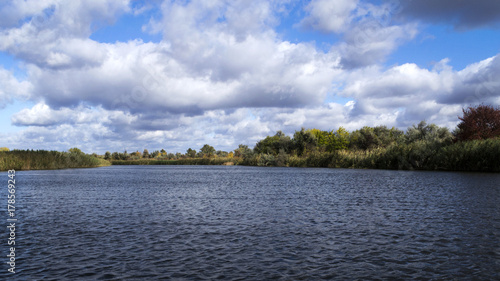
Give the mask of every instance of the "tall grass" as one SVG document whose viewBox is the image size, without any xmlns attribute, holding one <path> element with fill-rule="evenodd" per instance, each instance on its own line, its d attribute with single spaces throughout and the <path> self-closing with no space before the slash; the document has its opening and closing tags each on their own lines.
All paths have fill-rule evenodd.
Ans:
<svg viewBox="0 0 500 281">
<path fill-rule="evenodd" d="M 313 152 L 307 155 L 301 157 L 294 155 L 288 157 L 285 166 L 294 167 L 319 167 L 342 168 L 381 169 L 406 170 L 435 170 L 500 172 L 500 139 L 477 140 L 464 142 L 459 142 L 448 145 L 442 143 L 423 140 L 408 144 L 396 143 L 384 148 L 377 148 L 369 150 L 342 150 L 329 153 Z M 249 161 L 250 164 L 256 164 L 262 166 L 271 166 L 275 161 L 269 161 L 269 156 L 257 155 L 253 155 L 253 161 Z"/>
<path fill-rule="evenodd" d="M 108 161 L 89 155 L 82 153 L 76 153 L 39 150 L 36 151 L 32 150 L 15 150 L 11 151 L 0 151 L 0 170 L 2 171 L 14 169 L 15 170 L 29 170 L 52 169 L 77 168 L 83 168 L 104 166 L 111 165 Z"/>
</svg>

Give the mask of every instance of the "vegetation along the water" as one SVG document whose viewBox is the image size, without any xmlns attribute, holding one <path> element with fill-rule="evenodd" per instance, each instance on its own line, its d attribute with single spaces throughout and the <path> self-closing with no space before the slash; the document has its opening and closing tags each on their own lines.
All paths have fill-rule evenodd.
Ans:
<svg viewBox="0 0 500 281">
<path fill-rule="evenodd" d="M 487 105 L 465 108 L 457 127 L 452 133 L 446 128 L 424 122 L 409 127 L 406 131 L 384 126 L 366 127 L 350 132 L 342 127 L 331 131 L 301 128 L 290 137 L 280 131 L 257 142 L 253 149 L 243 144 L 231 152 L 219 151 L 207 143 L 198 151 L 190 148 L 184 153 L 167 153 L 164 149 L 150 152 L 146 149 L 142 152 L 107 152 L 103 155 L 88 155 L 75 148 L 67 152 L 45 151 L 0 151 L 0 170 L 15 169 L 49 169 L 102 166 L 110 163 L 114 165 L 235 165 L 305 167 L 356 168 L 419 170 L 487 171 L 492 172 L 500 172 L 500 108 Z"/>
</svg>

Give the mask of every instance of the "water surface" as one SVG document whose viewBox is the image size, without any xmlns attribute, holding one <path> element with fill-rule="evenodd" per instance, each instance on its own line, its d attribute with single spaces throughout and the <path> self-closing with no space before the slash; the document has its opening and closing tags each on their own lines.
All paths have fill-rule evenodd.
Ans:
<svg viewBox="0 0 500 281">
<path fill-rule="evenodd" d="M 0 279 L 9 277 L 13 280 L 253 280 L 384 279 L 500 279 L 500 174 L 328 169 L 269 168 L 230 166 L 113 166 L 101 168 L 46 171 L 17 171 L 18 200 L 16 204 L 18 218 L 16 275 L 7 273 L 8 265 L 2 261 Z M 8 254 L 7 242 L 0 244 L 1 256 Z M 6 184 L 0 200 L 6 202 Z M 4 215 L 6 204 L 0 204 Z M 7 172 L 0 175 L 7 181 Z"/>
</svg>

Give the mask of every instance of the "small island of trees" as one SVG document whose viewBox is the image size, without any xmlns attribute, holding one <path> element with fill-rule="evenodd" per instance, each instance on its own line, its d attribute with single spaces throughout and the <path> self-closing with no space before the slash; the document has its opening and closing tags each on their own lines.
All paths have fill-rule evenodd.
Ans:
<svg viewBox="0 0 500 281">
<path fill-rule="evenodd" d="M 50 169 L 84 167 L 94 167 L 112 164 L 113 165 L 236 165 L 296 167 L 365 168 L 382 169 L 423 170 L 478 171 L 500 172 L 500 109 L 489 105 L 481 105 L 463 109 L 463 116 L 459 117 L 460 123 L 452 133 L 447 128 L 428 123 L 424 121 L 410 127 L 405 131 L 384 126 L 366 127 L 350 132 L 342 127 L 331 131 L 325 131 L 317 129 L 302 129 L 289 136 L 280 131 L 257 142 L 253 149 L 241 144 L 234 150 L 229 152 L 217 150 L 207 143 L 197 151 L 189 147 L 185 153 L 168 153 L 164 149 L 152 151 L 145 149 L 141 152 L 107 152 L 103 155 L 88 155 L 75 148 L 67 152 L 45 151 L 9 151 L 5 148 L 0 148 L 0 170 L 15 169 Z"/>
</svg>

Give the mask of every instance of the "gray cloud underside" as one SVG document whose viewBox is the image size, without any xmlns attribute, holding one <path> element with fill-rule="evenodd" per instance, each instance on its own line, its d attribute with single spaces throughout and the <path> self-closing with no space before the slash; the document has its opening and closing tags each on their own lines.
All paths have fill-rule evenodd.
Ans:
<svg viewBox="0 0 500 281">
<path fill-rule="evenodd" d="M 402 6 L 400 16 L 414 18 L 437 23 L 446 23 L 454 25 L 457 29 L 469 29 L 488 26 L 497 28 L 500 27 L 500 1 L 488 0 L 419 0 L 417 1 L 399 1 Z"/>
</svg>

